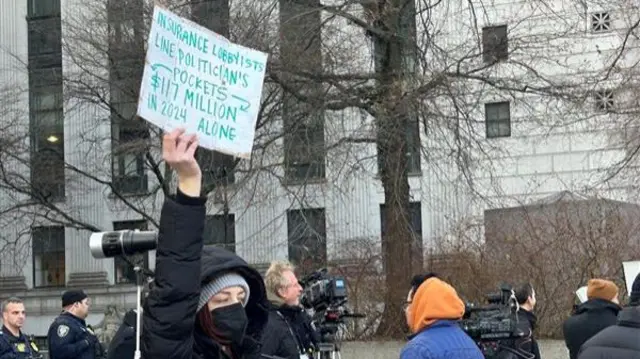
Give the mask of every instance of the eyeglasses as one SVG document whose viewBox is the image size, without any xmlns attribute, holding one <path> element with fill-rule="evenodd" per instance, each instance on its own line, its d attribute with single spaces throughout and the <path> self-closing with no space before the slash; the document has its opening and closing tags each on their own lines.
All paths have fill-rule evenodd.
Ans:
<svg viewBox="0 0 640 359">
<path fill-rule="evenodd" d="M 406 312 L 409 307 L 410 306 L 412 302 L 410 301 L 406 302 L 405 302 L 402 307 L 402 311 L 405 312 Z"/>
</svg>

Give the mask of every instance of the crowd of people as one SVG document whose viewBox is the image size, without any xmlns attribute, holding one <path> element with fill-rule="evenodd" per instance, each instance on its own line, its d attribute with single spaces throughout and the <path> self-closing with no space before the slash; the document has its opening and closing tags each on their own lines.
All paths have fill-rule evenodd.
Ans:
<svg viewBox="0 0 640 359">
<path fill-rule="evenodd" d="M 223 249 L 203 245 L 206 197 L 201 196 L 202 175 L 195 157 L 198 141 L 196 135 L 187 135 L 179 128 L 163 136 L 163 159 L 177 173 L 178 185 L 176 195 L 166 198 L 161 211 L 154 282 L 145 297 L 142 314 L 141 347 L 142 358 L 187 359 L 246 359 L 275 358 L 292 359 L 311 358 L 318 348 L 320 333 L 300 304 L 301 286 L 295 274 L 295 268 L 287 262 L 273 262 L 264 278 L 239 256 Z M 484 355 L 477 343 L 458 324 L 465 314 L 465 304 L 454 287 L 433 273 L 414 276 L 409 286 L 404 313 L 411 336 L 399 355 L 401 359 L 482 359 Z M 634 282 L 629 305 L 624 308 L 620 307 L 618 286 L 608 280 L 594 279 L 588 282 L 588 298 L 564 324 L 564 336 L 571 359 L 621 358 L 640 358 L 640 274 Z M 134 358 L 137 313 L 129 312 L 107 351 L 103 349 L 89 325 L 85 321 L 89 312 L 90 300 L 83 291 L 69 290 L 62 295 L 63 312 L 51 324 L 48 334 L 49 358 L 55 359 Z M 2 302 L 3 326 L 0 332 L 0 359 L 16 359 L 37 358 L 39 350 L 33 341 L 21 332 L 25 317 L 24 303 L 16 297 Z M 536 298 L 534 286 L 528 283 L 516 289 L 518 331 L 523 334 L 511 344 L 522 356 L 511 356 L 507 350 L 504 359 L 514 358 L 537 359 L 542 358 L 538 343 L 534 337 L 537 319 L 535 314 Z"/>
</svg>

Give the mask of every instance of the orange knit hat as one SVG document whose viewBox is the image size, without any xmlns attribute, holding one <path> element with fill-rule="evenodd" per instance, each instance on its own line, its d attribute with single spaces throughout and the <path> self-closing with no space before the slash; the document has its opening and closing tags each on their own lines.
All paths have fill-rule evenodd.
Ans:
<svg viewBox="0 0 640 359">
<path fill-rule="evenodd" d="M 588 281 L 587 295 L 588 299 L 601 299 L 609 301 L 613 299 L 618 295 L 619 291 L 618 286 L 614 283 L 608 280 L 598 279 L 592 279 Z"/>
</svg>

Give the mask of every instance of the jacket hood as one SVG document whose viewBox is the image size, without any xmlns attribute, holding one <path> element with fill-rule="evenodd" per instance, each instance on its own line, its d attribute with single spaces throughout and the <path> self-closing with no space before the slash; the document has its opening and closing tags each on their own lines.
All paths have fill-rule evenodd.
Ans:
<svg viewBox="0 0 640 359">
<path fill-rule="evenodd" d="M 429 326 L 439 320 L 457 320 L 461 319 L 465 311 L 465 305 L 458 295 L 456 291 L 452 286 L 436 277 L 433 277 L 428 279 L 420 285 L 414 294 L 409 308 L 407 317 L 409 326 L 414 334 Z"/>
<path fill-rule="evenodd" d="M 249 266 L 248 263 L 234 253 L 224 249 L 212 246 L 205 246 L 202 252 L 201 263 L 201 283 L 205 284 L 222 274 L 229 272 L 234 272 L 239 274 L 246 280 L 250 290 L 249 300 L 246 306 L 247 317 L 249 318 L 249 323 L 247 333 L 254 333 L 261 330 L 265 326 L 268 319 L 267 304 L 265 286 L 261 276 L 257 271 Z"/>
<path fill-rule="evenodd" d="M 620 311 L 621 307 L 613 302 L 601 299 L 591 299 L 586 302 L 579 305 L 577 309 L 575 314 L 580 314 L 592 311 L 600 311 L 609 310 L 613 312 L 617 315 Z"/>
</svg>

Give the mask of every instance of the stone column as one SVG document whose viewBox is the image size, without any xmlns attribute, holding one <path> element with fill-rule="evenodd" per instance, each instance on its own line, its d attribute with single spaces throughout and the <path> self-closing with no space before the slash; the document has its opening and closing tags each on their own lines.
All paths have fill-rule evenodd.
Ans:
<svg viewBox="0 0 640 359">
<path fill-rule="evenodd" d="M 89 247 L 89 240 L 90 232 L 67 228 L 66 233 L 66 255 L 65 260 L 67 276 L 66 287 L 73 287 L 83 288 L 92 287 L 104 287 L 109 286 L 106 267 L 110 262 L 112 266 L 113 261 L 109 259 L 103 260 L 97 260 L 91 255 Z"/>
<path fill-rule="evenodd" d="M 96 146 L 95 143 L 103 143 L 105 139 L 110 138 L 111 130 L 109 121 L 98 121 L 96 126 L 96 119 L 108 118 L 108 114 L 98 107 L 85 105 L 77 103 L 70 103 L 69 108 L 76 108 L 65 115 L 65 159 L 81 171 L 99 177 L 110 174 L 110 159 L 108 146 Z M 90 231 L 67 228 L 65 240 L 66 244 L 65 266 L 66 272 L 66 286 L 83 288 L 108 286 L 107 268 L 113 267 L 113 260 L 97 260 L 92 257 L 89 246 Z M 107 208 L 105 192 L 106 187 L 85 175 L 68 175 L 67 198 L 66 203 L 68 210 L 74 218 L 103 230 L 111 228 Z M 74 71 L 76 65 L 72 63 L 64 62 L 65 71 Z"/>
<path fill-rule="evenodd" d="M 23 291 L 28 289 L 25 273 L 28 273 L 32 263 L 31 256 L 30 238 L 24 238 L 17 236 L 23 224 L 21 222 L 14 223 L 13 230 L 6 226 L 3 232 L 3 236 L 0 240 L 0 246 L 2 249 L 0 252 L 0 293 L 9 292 Z"/>
</svg>

